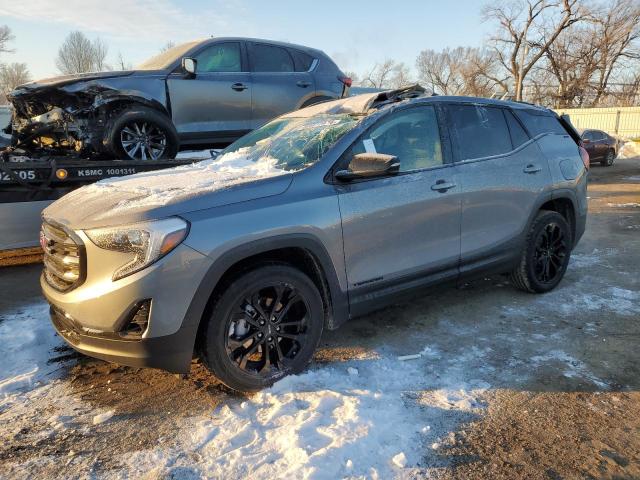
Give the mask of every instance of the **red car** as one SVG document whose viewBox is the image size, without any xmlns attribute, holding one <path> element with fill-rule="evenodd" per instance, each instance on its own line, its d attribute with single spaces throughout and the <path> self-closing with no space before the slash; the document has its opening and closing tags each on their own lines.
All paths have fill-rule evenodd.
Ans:
<svg viewBox="0 0 640 480">
<path fill-rule="evenodd" d="M 619 147 L 617 139 L 600 130 L 589 129 L 581 132 L 581 136 L 584 148 L 586 149 L 589 154 L 591 164 L 598 162 L 602 165 L 607 167 L 612 166 L 618 154 Z"/>
</svg>

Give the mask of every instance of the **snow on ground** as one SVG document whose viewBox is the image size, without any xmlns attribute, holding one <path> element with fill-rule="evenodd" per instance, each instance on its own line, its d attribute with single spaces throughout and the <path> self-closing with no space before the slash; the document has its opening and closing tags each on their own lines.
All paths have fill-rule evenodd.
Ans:
<svg viewBox="0 0 640 480">
<path fill-rule="evenodd" d="M 170 478 L 174 472 L 190 468 L 195 477 L 222 478 L 305 478 L 324 479 L 347 478 L 391 478 L 400 474 L 416 473 L 425 466 L 424 445 L 436 442 L 454 428 L 460 419 L 457 415 L 481 411 L 483 404 L 481 397 L 489 385 L 481 381 L 464 383 L 456 364 L 462 364 L 480 352 L 472 350 L 462 358 L 451 358 L 442 374 L 440 387 L 431 389 L 422 364 L 398 361 L 394 356 L 382 354 L 379 359 L 351 362 L 338 366 L 316 368 L 300 375 L 286 378 L 272 387 L 247 399 L 225 404 L 211 417 L 191 420 L 190 434 L 179 438 L 173 448 L 138 452 L 120 459 L 131 476 L 136 477 L 152 470 L 152 477 Z M 448 421 L 443 422 L 443 411 L 449 411 Z"/>
<path fill-rule="evenodd" d="M 618 157 L 623 159 L 626 158 L 631 158 L 640 156 L 640 142 L 634 141 L 626 141 L 623 145 L 619 152 Z"/>
<path fill-rule="evenodd" d="M 48 320 L 48 305 L 40 302 L 35 304 L 0 314 L 0 359 L 0 398 L 7 396 L 22 388 L 28 388 L 41 381 L 56 368 L 47 363 L 51 356 L 50 351 L 63 343 L 56 337 L 53 328 L 47 323 L 43 323 Z"/>
</svg>

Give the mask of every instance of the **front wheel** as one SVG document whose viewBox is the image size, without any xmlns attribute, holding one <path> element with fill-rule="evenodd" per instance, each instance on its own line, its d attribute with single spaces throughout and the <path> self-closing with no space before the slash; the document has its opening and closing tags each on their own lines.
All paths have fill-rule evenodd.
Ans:
<svg viewBox="0 0 640 480">
<path fill-rule="evenodd" d="M 556 212 L 541 210 L 536 217 L 527 236 L 526 242 L 519 265 L 511 273 L 511 282 L 517 288 L 524 291 L 534 293 L 543 293 L 551 290 L 557 286 L 565 274 L 570 258 L 572 243 L 572 236 L 570 226 L 562 215 Z"/>
<path fill-rule="evenodd" d="M 232 389 L 243 392 L 256 391 L 269 386 L 286 375 L 301 372 L 311 359 L 320 339 L 324 322 L 323 301 L 315 284 L 302 272 L 287 265 L 270 265 L 261 267 L 237 277 L 216 301 L 204 333 L 203 357 L 205 364 L 219 380 Z"/>
<path fill-rule="evenodd" d="M 609 150 L 606 155 L 605 159 L 602 163 L 603 166 L 609 167 L 613 165 L 616 156 L 614 151 L 613 150 Z"/>
<path fill-rule="evenodd" d="M 165 115 L 153 109 L 141 106 L 133 106 L 119 113 L 111 122 L 105 138 L 105 148 L 118 159 L 139 160 L 145 161 L 150 160 L 170 159 L 175 158 L 179 148 L 179 140 L 177 132 L 171 120 Z"/>
</svg>

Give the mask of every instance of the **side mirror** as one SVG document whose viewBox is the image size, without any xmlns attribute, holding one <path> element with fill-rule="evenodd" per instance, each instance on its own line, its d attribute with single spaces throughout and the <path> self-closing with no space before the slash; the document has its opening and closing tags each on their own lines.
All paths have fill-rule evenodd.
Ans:
<svg viewBox="0 0 640 480">
<path fill-rule="evenodd" d="M 347 170 L 341 170 L 335 173 L 335 178 L 341 181 L 347 182 L 359 178 L 369 178 L 380 177 L 398 174 L 400 165 L 396 156 L 378 153 L 361 153 L 353 156 Z"/>
<path fill-rule="evenodd" d="M 197 61 L 195 58 L 187 57 L 183 57 L 181 62 L 182 68 L 190 77 L 195 77 L 197 66 Z"/>
</svg>

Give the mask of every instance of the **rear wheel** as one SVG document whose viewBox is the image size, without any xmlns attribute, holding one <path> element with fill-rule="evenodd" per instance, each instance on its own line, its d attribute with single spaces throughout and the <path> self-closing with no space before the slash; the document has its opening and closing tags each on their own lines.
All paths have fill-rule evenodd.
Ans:
<svg viewBox="0 0 640 480">
<path fill-rule="evenodd" d="M 286 265 L 268 265 L 246 273 L 234 280 L 217 300 L 205 330 L 203 357 L 206 365 L 224 384 L 233 389 L 244 392 L 254 391 L 267 387 L 286 375 L 302 371 L 312 357 L 321 336 L 324 320 L 323 302 L 317 288 L 309 278 L 297 269 Z"/>
<path fill-rule="evenodd" d="M 602 165 L 608 167 L 612 166 L 614 164 L 615 158 L 615 153 L 613 150 L 609 150 L 606 155 L 605 159 L 602 161 Z"/>
<path fill-rule="evenodd" d="M 572 239 L 570 226 L 562 215 L 556 212 L 542 210 L 538 214 L 533 223 L 529 232 L 519 265 L 511 274 L 511 282 L 518 289 L 533 293 L 543 293 L 551 290 L 557 286 L 565 274 L 570 258 Z"/>
<path fill-rule="evenodd" d="M 127 109 L 118 114 L 112 121 L 105 139 L 106 146 L 110 153 L 119 159 L 140 160 L 144 161 L 149 160 L 170 159 L 176 156 L 179 146 L 179 138 L 174 126 L 170 119 L 165 115 L 155 110 L 141 106 L 135 106 Z"/>
</svg>

